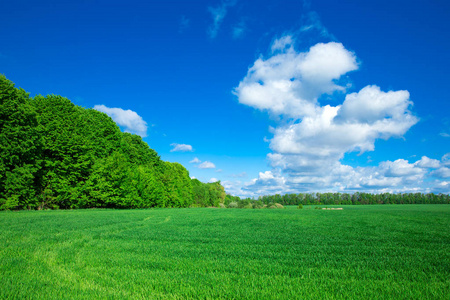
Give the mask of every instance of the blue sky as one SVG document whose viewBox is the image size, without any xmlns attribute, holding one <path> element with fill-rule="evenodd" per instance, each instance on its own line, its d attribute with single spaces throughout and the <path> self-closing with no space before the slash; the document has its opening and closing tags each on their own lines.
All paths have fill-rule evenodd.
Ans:
<svg viewBox="0 0 450 300">
<path fill-rule="evenodd" d="M 416 192 L 450 192 L 450 108 L 448 91 L 450 38 L 449 1 L 219 1 L 26 1 L 0 1 L 0 72 L 33 95 L 59 94 L 82 106 L 106 112 L 126 131 L 138 134 L 166 160 L 181 163 L 190 171 L 190 175 L 206 182 L 220 180 L 230 194 L 255 197 L 262 194 L 323 191 Z"/>
</svg>

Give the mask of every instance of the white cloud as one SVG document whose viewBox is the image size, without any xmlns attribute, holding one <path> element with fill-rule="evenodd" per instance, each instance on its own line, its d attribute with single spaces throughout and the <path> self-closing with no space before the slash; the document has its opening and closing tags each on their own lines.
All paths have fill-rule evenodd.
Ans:
<svg viewBox="0 0 450 300">
<path fill-rule="evenodd" d="M 291 35 L 286 35 L 282 37 L 278 39 L 277 39 L 272 43 L 271 48 L 272 53 L 274 53 L 278 51 L 285 51 L 287 47 L 289 49 L 293 43 L 293 39 Z"/>
<path fill-rule="evenodd" d="M 203 169 L 212 169 L 216 167 L 214 163 L 207 161 L 205 161 L 199 165 L 198 164 L 198 168 Z"/>
<path fill-rule="evenodd" d="M 236 180 L 238 181 L 221 181 L 221 183 L 227 193 L 233 195 L 238 196 L 244 198 L 248 197 L 252 197 L 256 194 L 255 193 L 249 190 L 245 190 L 243 187 L 244 183 L 240 181 Z"/>
<path fill-rule="evenodd" d="M 211 178 L 209 181 L 209 183 L 212 183 L 220 181 L 216 178 Z"/>
<path fill-rule="evenodd" d="M 121 108 L 110 108 L 103 105 L 95 105 L 93 109 L 94 109 L 107 114 L 109 116 L 120 126 L 124 127 L 125 132 L 133 133 L 141 136 L 142 137 L 147 137 L 147 123 L 135 112 L 131 110 L 124 110 Z"/>
<path fill-rule="evenodd" d="M 342 44 L 332 42 L 324 44 L 320 43 L 310 48 L 308 52 L 296 52 L 292 44 L 292 37 L 288 36 L 273 41 L 272 50 L 281 50 L 268 59 L 258 58 L 248 72 L 246 76 L 233 91 L 240 103 L 262 110 L 267 110 L 276 115 L 287 115 L 291 117 L 302 117 L 314 114 L 317 108 L 317 98 L 324 93 L 331 93 L 335 91 L 344 91 L 345 87 L 337 84 L 337 80 L 343 75 L 358 68 L 355 55 L 344 48 Z"/>
<path fill-rule="evenodd" d="M 450 181 L 436 181 L 434 189 L 436 193 L 442 193 L 449 194 L 450 192 Z"/>
<path fill-rule="evenodd" d="M 396 91 L 382 92 L 379 87 L 374 85 L 372 86 L 367 86 L 357 93 L 354 93 L 347 95 L 343 104 L 339 111 L 339 117 L 349 121 L 372 124 L 377 121 L 384 118 L 401 119 L 407 114 L 409 113 L 408 108 L 412 103 L 409 99 L 409 91 Z"/>
<path fill-rule="evenodd" d="M 386 177 L 399 177 L 408 178 L 414 180 L 421 179 L 426 171 L 422 168 L 416 167 L 416 164 L 410 164 L 407 160 L 399 159 L 392 162 L 390 161 L 383 162 L 380 164 L 380 168 L 383 172 Z"/>
<path fill-rule="evenodd" d="M 259 179 L 263 181 L 267 181 L 275 178 L 271 171 L 267 171 L 263 173 L 261 172 L 259 172 Z"/>
<path fill-rule="evenodd" d="M 284 177 L 277 173 L 272 173 L 272 171 L 266 171 L 264 172 L 259 172 L 258 178 L 253 179 L 249 182 L 243 184 L 243 185 L 240 189 L 241 193 L 250 193 L 254 195 L 263 195 L 279 193 L 284 193 L 289 191 L 286 185 L 286 181 Z"/>
<path fill-rule="evenodd" d="M 274 132 L 274 136 L 269 146 L 274 152 L 284 154 L 295 154 L 305 156 L 302 160 L 316 160 L 320 158 L 338 160 L 342 158 L 346 152 L 361 151 L 373 151 L 375 140 L 380 138 L 385 139 L 402 136 L 412 126 L 419 120 L 412 116 L 407 109 L 407 105 L 403 106 L 403 111 L 393 113 L 394 109 L 387 113 L 374 112 L 369 116 L 363 112 L 359 115 L 358 110 L 341 114 L 342 108 L 347 107 L 347 101 L 352 101 L 351 105 L 360 106 L 359 101 L 369 101 L 366 91 L 371 89 L 370 96 L 375 99 L 380 98 L 385 102 L 393 104 L 398 96 L 395 92 L 384 93 L 374 86 L 369 86 L 359 92 L 348 95 L 343 105 L 334 107 L 329 105 L 321 107 L 316 106 L 314 113 L 304 117 L 301 121 L 276 128 Z M 408 98 L 403 96 L 403 103 L 409 103 Z M 360 94 L 365 95 L 360 98 Z"/>
<path fill-rule="evenodd" d="M 401 182 L 401 178 L 389 178 L 385 177 L 377 178 L 370 177 L 366 178 L 361 179 L 361 186 L 368 188 L 378 189 L 383 188 L 390 188 L 398 186 Z"/>
<path fill-rule="evenodd" d="M 354 53 L 349 51 L 340 43 L 331 42 L 329 43 L 319 43 L 311 47 L 308 53 L 303 54 L 298 62 L 299 63 L 298 67 L 303 78 L 306 81 L 310 84 L 326 84 L 328 85 L 331 80 L 339 79 L 342 75 L 354 70 L 358 69 L 358 67 Z"/>
<path fill-rule="evenodd" d="M 196 156 L 194 159 L 189 162 L 192 163 L 201 163 L 201 159 L 200 161 Z"/>
<path fill-rule="evenodd" d="M 446 167 L 442 167 L 432 172 L 431 174 L 436 177 L 441 178 L 450 178 L 450 168 Z"/>
<path fill-rule="evenodd" d="M 232 7 L 236 4 L 236 0 L 231 0 L 227 1 L 223 0 L 219 6 L 213 7 L 208 7 L 208 10 L 211 14 L 213 20 L 213 24 L 209 27 L 208 32 L 209 37 L 213 39 L 217 36 L 218 32 L 223 21 L 228 11 L 228 7 Z"/>
<path fill-rule="evenodd" d="M 421 168 L 439 168 L 440 164 L 439 160 L 433 159 L 431 159 L 425 156 L 422 156 L 422 158 L 414 164 L 417 166 Z"/>
<path fill-rule="evenodd" d="M 315 167 L 310 164 L 309 168 L 300 168 L 296 165 L 298 171 L 274 168 L 272 171 L 260 172 L 258 177 L 244 184 L 239 183 L 235 183 L 232 189 L 242 194 L 246 192 L 255 195 L 260 195 L 278 193 L 321 192 L 351 192 L 363 190 L 369 192 L 420 192 L 429 191 L 429 188 L 423 187 L 422 184 L 429 174 L 429 170 L 418 167 L 416 163 L 411 163 L 402 159 L 382 162 L 377 166 L 373 167 L 353 167 L 341 164 L 339 161 L 331 162 L 330 166 L 318 165 Z"/>
<path fill-rule="evenodd" d="M 297 52 L 294 48 L 295 40 L 293 36 L 287 35 L 274 41 L 271 48 L 272 56 L 266 59 L 258 58 L 234 92 L 240 103 L 262 110 L 266 110 L 274 115 L 282 117 L 279 125 L 271 130 L 273 137 L 270 141 L 271 153 L 267 156 L 273 170 L 259 173 L 259 177 L 241 186 L 240 190 L 259 194 L 277 191 L 286 193 L 292 191 L 354 191 L 359 190 L 382 191 L 417 191 L 418 187 L 430 173 L 430 168 L 439 168 L 439 161 L 424 157 L 415 163 L 411 163 L 404 159 L 382 162 L 376 167 L 353 167 L 343 164 L 342 160 L 347 153 L 374 151 L 376 139 L 400 138 L 419 120 L 409 110 L 412 105 L 409 92 L 404 90 L 383 92 L 378 86 L 369 85 L 359 91 L 347 95 L 341 104 L 322 106 L 317 99 L 325 93 L 333 96 L 333 92 L 345 92 L 347 87 L 339 83 L 343 75 L 358 68 L 357 58 L 354 53 L 346 49 L 339 43 L 319 43 L 313 46 L 306 52 Z M 435 174 L 441 176 L 447 172 L 435 170 Z"/>
<path fill-rule="evenodd" d="M 444 166 L 449 166 L 450 168 L 450 153 L 448 153 L 444 155 L 441 160 L 441 164 Z"/>
<path fill-rule="evenodd" d="M 173 148 L 169 151 L 172 152 L 193 152 L 193 147 L 190 145 L 186 144 L 182 144 L 172 143 L 171 145 Z"/>
</svg>

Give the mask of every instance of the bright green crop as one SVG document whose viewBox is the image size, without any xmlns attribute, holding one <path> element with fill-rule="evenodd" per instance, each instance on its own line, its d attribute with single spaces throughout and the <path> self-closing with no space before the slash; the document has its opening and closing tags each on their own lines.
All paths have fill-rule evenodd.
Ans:
<svg viewBox="0 0 450 300">
<path fill-rule="evenodd" d="M 96 209 L 83 210 L 0 212 L 0 299 L 9 299 L 198 299 L 448 299 L 450 288 L 450 205 L 373 205 L 369 206 L 344 206 L 344 210 L 317 210 L 311 205 L 300 210 L 295 206 L 278 210 L 194 208 L 186 209 L 111 210 Z"/>
</svg>

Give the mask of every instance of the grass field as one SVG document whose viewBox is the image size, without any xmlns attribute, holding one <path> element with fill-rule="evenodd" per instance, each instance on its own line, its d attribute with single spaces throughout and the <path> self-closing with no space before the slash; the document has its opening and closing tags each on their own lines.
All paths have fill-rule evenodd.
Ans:
<svg viewBox="0 0 450 300">
<path fill-rule="evenodd" d="M 374 205 L 370 206 L 345 206 L 343 211 L 317 210 L 312 207 L 271 210 L 193 208 L 189 209 L 34 211 L 0 212 L 0 298 L 61 299 L 90 299 L 97 298 L 120 299 L 183 299 L 187 298 L 218 299 L 450 299 L 450 205 Z"/>
</svg>

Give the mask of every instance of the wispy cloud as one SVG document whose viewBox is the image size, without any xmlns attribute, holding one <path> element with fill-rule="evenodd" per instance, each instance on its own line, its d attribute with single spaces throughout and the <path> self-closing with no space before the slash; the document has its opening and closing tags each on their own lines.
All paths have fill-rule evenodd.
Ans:
<svg viewBox="0 0 450 300">
<path fill-rule="evenodd" d="M 184 32 L 189 28 L 190 24 L 190 18 L 189 20 L 186 16 L 182 15 L 180 20 L 179 27 L 179 33 L 183 33 Z"/>
<path fill-rule="evenodd" d="M 205 161 L 199 165 L 198 164 L 198 168 L 203 169 L 212 169 L 216 168 L 215 164 L 211 162 L 207 161 Z"/>
<path fill-rule="evenodd" d="M 300 28 L 300 32 L 313 32 L 319 35 L 320 37 L 329 39 L 335 41 L 337 41 L 337 39 L 333 34 L 329 32 L 327 28 L 323 25 L 319 16 L 316 12 L 312 11 L 310 11 L 302 16 L 303 21 L 304 25 Z"/>
<path fill-rule="evenodd" d="M 242 172 L 238 174 L 231 174 L 230 177 L 235 178 L 243 178 L 247 177 L 247 173 L 246 172 Z"/>
<path fill-rule="evenodd" d="M 186 144 L 182 144 L 172 143 L 171 145 L 173 148 L 169 151 L 172 152 L 193 152 L 193 147 L 190 145 Z"/>
<path fill-rule="evenodd" d="M 201 159 L 200 161 L 196 156 L 194 159 L 189 162 L 191 163 L 195 163 L 193 164 L 200 163 L 201 163 Z"/>
<path fill-rule="evenodd" d="M 232 28 L 232 35 L 233 39 L 239 39 L 243 37 L 244 36 L 247 29 L 246 25 L 244 21 L 241 21 Z"/>
<path fill-rule="evenodd" d="M 208 11 L 209 11 L 212 17 L 213 21 L 212 25 L 208 28 L 208 34 L 210 38 L 214 39 L 217 35 L 221 25 L 224 19 L 227 14 L 229 8 L 235 6 L 237 2 L 236 0 L 230 0 L 228 1 L 222 1 L 220 5 L 213 7 L 212 6 L 208 7 Z"/>
<path fill-rule="evenodd" d="M 125 110 L 121 108 L 110 108 L 103 105 L 95 105 L 94 109 L 107 114 L 109 116 L 120 126 L 124 127 L 125 132 L 133 133 L 141 136 L 142 137 L 147 137 L 147 123 L 135 112 L 131 110 Z"/>
</svg>

